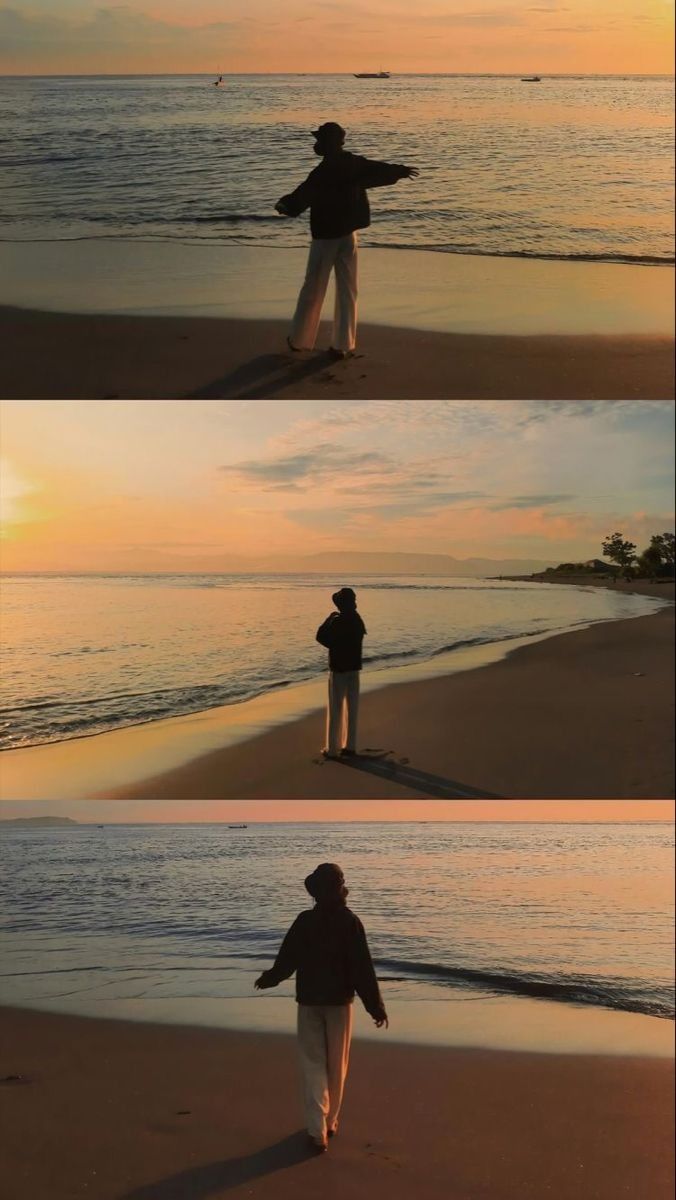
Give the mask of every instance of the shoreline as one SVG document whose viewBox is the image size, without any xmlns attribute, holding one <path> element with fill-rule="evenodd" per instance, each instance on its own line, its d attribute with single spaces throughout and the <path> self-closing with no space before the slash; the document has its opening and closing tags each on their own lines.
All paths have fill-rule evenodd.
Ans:
<svg viewBox="0 0 676 1200">
<path fill-rule="evenodd" d="M 364 246 L 360 260 L 360 332 L 356 357 L 336 364 L 329 355 L 330 328 L 323 323 L 315 351 L 292 356 L 284 344 L 308 249 L 221 244 L 142 242 L 122 238 L 101 242 L 0 243 L 0 325 L 6 345 L 0 395 L 11 399 L 210 398 L 490 399 L 672 399 L 674 382 L 672 354 L 674 335 L 673 266 L 526 259 Z"/>
<path fill-rule="evenodd" d="M 574 799 L 673 799 L 672 728 L 669 719 L 673 682 L 674 607 L 670 604 L 647 616 L 602 621 L 569 631 L 466 649 L 419 664 L 376 672 L 362 681 L 360 748 L 372 747 L 374 752 L 351 762 L 331 763 L 322 759 L 326 677 L 265 694 L 247 702 L 61 742 L 1 752 L 0 761 L 3 799 L 409 799 L 413 798 Z M 579 764 L 570 763 L 560 731 L 574 732 Z M 463 729 L 462 740 L 450 742 L 438 713 L 446 712 L 449 728 Z"/>
<path fill-rule="evenodd" d="M 293 1037 L 136 1024 L 3 1009 L 1 1054 L 7 1074 L 21 1077 L 0 1087 L 5 1147 L 4 1177 L 8 1200 L 29 1200 L 49 1194 L 51 1200 L 71 1200 L 85 1194 L 100 1200 L 178 1200 L 178 1196 L 255 1195 L 263 1200 L 310 1197 L 319 1193 L 392 1200 L 446 1200 L 449 1194 L 496 1197 L 500 1200 L 576 1200 L 582 1194 L 612 1200 L 621 1192 L 663 1200 L 672 1194 L 672 1063 L 639 1057 L 570 1056 L 396 1045 L 383 1032 L 376 1044 L 355 1039 L 340 1132 L 326 1157 L 309 1157 L 303 1139 L 295 1047 Z"/>
<path fill-rule="evenodd" d="M 285 350 L 288 321 L 229 317 L 78 314 L 0 307 L 0 328 L 7 346 L 0 383 L 0 399 L 324 399 L 328 398 L 373 399 L 672 399 L 674 386 L 673 337 L 668 334 L 490 334 L 429 331 L 392 325 L 361 324 L 358 351 L 352 359 L 335 362 L 328 353 L 330 327 L 323 321 L 316 350 L 294 356 Z"/>
<path fill-rule="evenodd" d="M 674 1060 L 674 1017 L 575 1001 L 484 992 L 468 987 L 446 991 L 433 984 L 415 984 L 415 993 L 405 997 L 400 982 L 379 974 L 390 1019 L 389 1040 L 396 1045 L 432 1047 L 448 1050 L 617 1057 L 627 1055 L 660 1060 Z M 64 996 L 5 994 L 0 1001 L 0 1012 L 7 1009 L 100 1021 L 262 1036 L 294 1036 L 296 1010 L 293 983 L 287 981 L 280 990 L 263 997 L 241 990 L 241 980 L 235 993 L 219 995 L 185 995 L 152 997 L 143 991 L 137 996 L 92 996 L 92 987 Z M 353 1035 L 364 1043 L 378 1042 L 382 1037 L 355 996 Z M 251 983 L 267 960 L 264 955 L 251 957 L 248 973 Z"/>
<path fill-rule="evenodd" d="M 674 640 L 674 609 L 665 607 L 651 616 L 599 623 L 520 647 L 488 665 L 418 682 L 390 683 L 362 697 L 359 746 L 383 747 L 387 755 L 335 763 L 323 761 L 316 753 L 323 740 L 324 712 L 312 714 L 227 749 L 214 751 L 179 768 L 129 787 L 96 794 L 96 799 L 383 799 L 416 798 L 621 799 L 625 798 L 670 799 L 674 797 L 671 657 Z M 652 679 L 635 708 L 633 700 L 618 693 L 619 678 L 636 682 L 629 666 L 649 666 L 639 677 Z M 462 729 L 461 744 L 449 739 L 447 730 Z M 604 678 L 598 687 L 594 658 L 602 665 Z M 447 728 L 439 724 L 439 713 L 445 713 Z M 623 746 L 618 765 L 616 749 Z"/>
</svg>

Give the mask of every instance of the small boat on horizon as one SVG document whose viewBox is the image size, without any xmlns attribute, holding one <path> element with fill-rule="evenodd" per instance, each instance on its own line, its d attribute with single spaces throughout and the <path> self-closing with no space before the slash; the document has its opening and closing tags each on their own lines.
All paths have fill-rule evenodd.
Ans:
<svg viewBox="0 0 676 1200">
<path fill-rule="evenodd" d="M 523 82 L 541 82 L 541 77 L 537 76 L 533 76 L 531 77 L 522 77 L 521 80 Z"/>
<path fill-rule="evenodd" d="M 249 828 L 247 824 L 229 824 L 228 827 L 230 829 L 245 829 Z"/>
<path fill-rule="evenodd" d="M 389 79 L 392 74 L 388 71 L 383 71 L 382 68 L 379 72 L 365 73 L 355 73 L 353 77 L 361 79 L 367 78 L 368 79 Z"/>
</svg>

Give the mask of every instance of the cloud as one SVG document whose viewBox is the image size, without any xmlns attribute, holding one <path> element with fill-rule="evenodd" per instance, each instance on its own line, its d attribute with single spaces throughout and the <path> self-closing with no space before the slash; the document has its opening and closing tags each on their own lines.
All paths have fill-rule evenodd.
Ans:
<svg viewBox="0 0 676 1200">
<path fill-rule="evenodd" d="M 545 507 L 576 499 L 573 494 L 561 493 L 559 494 L 539 494 L 512 497 L 488 506 L 492 512 L 497 512 L 510 509 L 528 509 Z"/>
<path fill-rule="evenodd" d="M 214 42 L 243 27 L 243 21 L 225 21 L 199 26 L 179 25 L 134 11 L 125 6 L 99 8 L 89 16 L 68 18 L 43 14 L 25 15 L 14 8 L 0 8 L 0 44 L 4 48 L 0 60 L 18 65 L 40 54 L 42 60 L 59 62 L 66 53 L 72 60 L 95 65 L 112 54 L 124 52 L 137 56 L 156 50 L 162 53 L 188 51 L 213 54 Z"/>
<path fill-rule="evenodd" d="M 275 458 L 250 460 L 232 464 L 222 465 L 217 469 L 221 472 L 234 475 L 242 481 L 258 484 L 265 490 L 304 490 L 300 481 L 309 485 L 342 477 L 346 474 L 368 475 L 388 473 L 395 471 L 395 465 L 389 457 L 374 451 L 355 451 L 339 448 L 330 443 L 321 443 L 307 451 L 286 455 L 279 455 Z"/>
</svg>

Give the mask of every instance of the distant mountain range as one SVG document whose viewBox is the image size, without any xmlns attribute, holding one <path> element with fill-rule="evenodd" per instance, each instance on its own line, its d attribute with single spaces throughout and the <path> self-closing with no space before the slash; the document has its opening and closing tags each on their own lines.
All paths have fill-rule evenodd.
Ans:
<svg viewBox="0 0 676 1200">
<path fill-rule="evenodd" d="M 448 555 L 380 552 L 326 552 L 292 559 L 277 556 L 273 559 L 261 560 L 264 565 L 248 569 L 294 572 L 376 574 L 423 574 L 440 576 L 473 577 L 502 574 L 527 574 L 557 565 L 557 560 L 504 559 L 474 558 L 460 559 Z"/>
<path fill-rule="evenodd" d="M 559 560 L 469 558 L 463 559 L 448 555 L 389 552 L 332 551 L 306 555 L 280 555 L 251 557 L 224 555 L 202 555 L 191 557 L 175 554 L 154 558 L 144 571 L 138 568 L 125 571 L 97 572 L 35 572 L 40 575 L 54 575 L 109 574 L 113 575 L 156 574 L 301 574 L 325 574 L 334 576 L 337 582 L 348 582 L 348 577 L 369 574 L 399 575 L 410 574 L 455 577 L 486 577 L 502 575 L 526 575 L 557 566 Z"/>
<path fill-rule="evenodd" d="M 0 820 L 0 826 L 67 826 L 79 824 L 79 822 L 69 818 L 54 816 L 45 816 L 43 817 L 5 819 Z"/>
</svg>

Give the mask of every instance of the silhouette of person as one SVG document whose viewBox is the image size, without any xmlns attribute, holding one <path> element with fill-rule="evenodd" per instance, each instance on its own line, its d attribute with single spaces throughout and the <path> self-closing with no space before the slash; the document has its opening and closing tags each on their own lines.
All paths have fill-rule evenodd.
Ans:
<svg viewBox="0 0 676 1200">
<path fill-rule="evenodd" d="M 345 904 L 348 893 L 341 867 L 332 863 L 322 863 L 304 880 L 304 886 L 315 902 L 313 909 L 301 912 L 288 930 L 272 968 L 262 973 L 255 983 L 255 989 L 272 988 L 295 973 L 298 1010 L 298 1036 L 307 1131 L 313 1145 L 320 1153 L 328 1148 L 327 1138 L 336 1135 L 348 1066 L 352 1026 L 352 1003 L 356 992 L 378 1028 L 389 1024 L 372 961 L 364 928 L 360 920 Z"/>
<path fill-rule="evenodd" d="M 327 759 L 356 755 L 357 728 L 360 682 L 360 671 L 362 667 L 362 641 L 367 632 L 362 619 L 357 610 L 355 592 L 350 588 L 344 587 L 332 595 L 332 599 L 338 611 L 330 614 L 317 631 L 316 640 L 329 649 L 329 672 L 326 746 L 322 752 Z"/>
<path fill-rule="evenodd" d="M 310 350 L 314 348 L 324 299 L 332 269 L 335 273 L 336 289 L 332 345 L 329 352 L 336 358 L 345 358 L 354 354 L 356 343 L 357 313 L 357 264 L 358 250 L 357 231 L 371 225 L 367 188 L 392 185 L 402 178 L 415 178 L 419 173 L 416 168 L 374 161 L 344 150 L 345 130 L 336 122 L 327 122 L 311 133 L 315 139 L 314 152 L 323 160 L 295 191 L 282 197 L 275 206 L 276 212 L 289 217 L 297 217 L 309 207 L 312 239 L 305 279 L 300 292 L 287 343 L 292 351 Z"/>
</svg>

